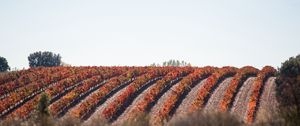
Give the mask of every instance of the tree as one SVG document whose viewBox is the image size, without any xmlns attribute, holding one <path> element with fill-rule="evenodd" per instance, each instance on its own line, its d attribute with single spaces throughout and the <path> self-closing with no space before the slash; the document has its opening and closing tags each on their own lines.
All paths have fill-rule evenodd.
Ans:
<svg viewBox="0 0 300 126">
<path fill-rule="evenodd" d="M 50 103 L 48 95 L 46 93 L 42 93 L 37 106 L 36 109 L 35 117 L 32 119 L 34 120 L 36 125 L 39 126 L 54 126 L 54 121 L 48 110 L 49 103 Z"/>
<path fill-rule="evenodd" d="M 166 66 L 167 64 L 167 62 L 163 62 L 163 66 Z"/>
<path fill-rule="evenodd" d="M 174 60 L 171 60 L 163 62 L 163 66 L 190 66 L 190 63 L 188 63 L 184 61 Z"/>
<path fill-rule="evenodd" d="M 279 69 L 278 78 L 277 76 L 276 85 L 277 83 L 276 89 L 277 99 L 280 104 L 281 114 L 282 112 L 283 117 L 289 125 L 299 125 L 300 123 L 300 72 L 300 55 L 297 55 L 299 56 L 289 58 L 289 59 L 284 62 Z"/>
<path fill-rule="evenodd" d="M 45 93 L 44 92 L 41 96 L 41 98 L 39 100 L 37 108 L 37 111 L 39 115 L 48 116 L 49 115 L 48 108 L 49 102 L 48 95 Z"/>
<path fill-rule="evenodd" d="M 181 66 L 181 64 L 179 60 L 176 61 L 176 66 Z"/>
<path fill-rule="evenodd" d="M 10 70 L 10 68 L 6 59 L 5 58 L 0 56 L 0 72 L 6 72 L 4 71 Z"/>
<path fill-rule="evenodd" d="M 184 61 L 174 60 L 171 59 L 171 60 L 166 61 L 162 63 L 162 67 L 163 66 L 191 66 L 191 64 Z M 159 63 L 155 64 L 157 63 L 153 63 L 149 65 L 152 66 L 161 66 Z"/>
<path fill-rule="evenodd" d="M 58 54 L 54 54 L 51 52 L 47 51 L 43 52 L 40 51 L 38 52 L 33 53 L 28 56 L 29 64 L 30 67 L 37 67 L 42 66 L 46 67 L 59 66 L 61 65 L 61 56 Z"/>
<path fill-rule="evenodd" d="M 172 66 L 177 66 L 175 60 L 172 60 L 171 65 Z"/>
</svg>

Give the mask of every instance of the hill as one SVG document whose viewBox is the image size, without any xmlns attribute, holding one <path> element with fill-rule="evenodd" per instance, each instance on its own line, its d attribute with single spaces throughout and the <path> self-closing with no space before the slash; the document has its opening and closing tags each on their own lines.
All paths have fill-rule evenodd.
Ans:
<svg viewBox="0 0 300 126">
<path fill-rule="evenodd" d="M 88 124 L 95 119 L 102 119 L 107 120 L 113 124 L 119 124 L 137 115 L 142 112 L 150 114 L 150 123 L 154 125 L 161 125 L 165 120 L 171 121 L 197 111 L 210 112 L 215 111 L 232 113 L 245 123 L 251 123 L 261 118 L 266 114 L 271 112 L 277 108 L 277 102 L 275 98 L 275 79 L 274 75 L 276 71 L 273 67 L 267 66 L 260 70 L 250 66 L 246 66 L 241 68 L 229 67 L 218 68 L 209 66 L 200 68 L 196 67 L 64 67 L 32 68 L 15 72 L 0 75 L 0 119 L 5 120 L 16 118 L 26 119 L 31 116 L 35 109 L 43 92 L 50 98 L 50 104 L 48 108 L 51 115 L 59 120 L 71 117 L 79 119 L 84 123 Z"/>
</svg>

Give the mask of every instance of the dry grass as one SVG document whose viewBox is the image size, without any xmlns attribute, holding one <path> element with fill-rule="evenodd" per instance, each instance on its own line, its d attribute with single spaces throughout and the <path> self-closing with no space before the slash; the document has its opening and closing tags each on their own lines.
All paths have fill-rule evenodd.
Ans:
<svg viewBox="0 0 300 126">
<path fill-rule="evenodd" d="M 278 111 L 275 110 L 271 108 L 266 108 L 259 110 L 262 112 L 258 113 L 257 114 L 256 120 L 253 125 L 268 125 L 272 126 L 277 125 L 283 125 L 281 124 L 283 120 L 281 119 L 279 114 Z"/>
<path fill-rule="evenodd" d="M 82 123 L 82 126 L 110 126 L 110 125 L 107 120 L 105 120 L 101 118 L 91 118 L 91 121 L 88 121 L 88 123 Z"/>
<path fill-rule="evenodd" d="M 121 125 L 124 126 L 148 126 L 150 125 L 149 121 L 150 119 L 149 115 L 148 115 L 144 113 L 140 113 L 136 118 L 130 119 L 126 121 Z"/>
<path fill-rule="evenodd" d="M 43 116 L 35 114 L 36 115 L 34 115 L 30 118 L 26 120 L 13 119 L 2 121 L 0 124 L 2 126 L 54 126 L 55 124 L 55 120 L 52 118 L 48 116 Z"/>
<path fill-rule="evenodd" d="M 208 113 L 201 112 L 197 112 L 183 117 L 175 117 L 169 122 L 163 124 L 166 126 L 243 126 L 248 125 L 243 123 L 237 118 L 233 115 L 229 113 L 212 112 Z M 91 120 L 88 124 L 86 123 L 81 123 L 80 120 L 69 117 L 62 119 L 54 119 L 50 117 L 42 117 L 36 115 L 25 121 L 17 120 L 4 121 L 0 122 L 0 126 L 112 126 L 112 125 L 105 120 L 99 118 Z M 279 114 L 273 113 L 269 113 L 263 116 L 257 117 L 259 119 L 254 123 L 249 126 L 289 126 L 289 123 L 285 123 L 283 119 L 281 119 Z M 130 119 L 121 124 L 112 124 L 115 126 L 150 126 L 149 119 L 149 114 L 144 114 L 139 114 L 136 118 Z"/>
<path fill-rule="evenodd" d="M 175 119 L 165 125 L 169 126 L 238 126 L 243 125 L 236 117 L 228 113 L 210 112 L 212 113 L 196 112 L 194 113 L 193 113 L 183 117 L 175 117 Z"/>
</svg>

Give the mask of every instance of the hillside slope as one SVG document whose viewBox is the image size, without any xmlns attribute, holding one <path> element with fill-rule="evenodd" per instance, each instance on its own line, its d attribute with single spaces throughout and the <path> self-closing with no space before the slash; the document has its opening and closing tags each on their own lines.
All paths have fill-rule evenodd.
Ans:
<svg viewBox="0 0 300 126">
<path fill-rule="evenodd" d="M 145 112 L 150 114 L 150 120 L 152 125 L 160 125 L 164 120 L 169 121 L 185 115 L 199 110 L 210 111 L 228 111 L 239 117 L 244 122 L 251 123 L 261 117 L 264 112 L 276 110 L 275 87 L 275 79 L 274 74 L 276 70 L 268 65 L 261 70 L 248 66 L 242 68 L 228 67 L 218 68 L 209 66 L 200 68 L 192 67 L 66 67 L 34 68 L 20 71 L 17 78 L 14 73 L 1 78 L 0 82 L 0 117 L 2 120 L 15 118 L 25 119 L 31 116 L 37 104 L 42 93 L 46 93 L 49 97 L 50 101 L 49 112 L 56 118 L 61 119 L 69 117 L 78 118 L 84 123 L 88 124 L 94 119 L 105 119 L 114 124 L 119 124 L 130 118 L 134 117 L 141 112 Z M 271 107 L 272 110 L 266 109 Z"/>
</svg>

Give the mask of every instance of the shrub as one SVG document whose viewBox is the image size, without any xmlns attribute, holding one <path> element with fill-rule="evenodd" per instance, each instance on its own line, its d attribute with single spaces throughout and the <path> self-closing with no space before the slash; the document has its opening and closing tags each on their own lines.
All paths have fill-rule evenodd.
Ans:
<svg viewBox="0 0 300 126">
<path fill-rule="evenodd" d="M 278 76 L 276 81 L 277 87 L 276 86 L 277 99 L 280 105 L 280 112 L 282 117 L 288 125 L 300 125 L 300 91 L 299 93 L 300 87 L 300 55 L 297 55 L 299 56 L 289 58 L 289 59 L 282 63 L 281 68 L 280 66 Z"/>
<path fill-rule="evenodd" d="M 48 116 L 49 116 L 48 107 L 49 101 L 48 97 L 46 93 L 44 93 L 41 95 L 41 99 L 40 97 L 39 102 L 37 107 L 37 111 L 39 114 L 45 116 L 43 115 Z"/>
</svg>

